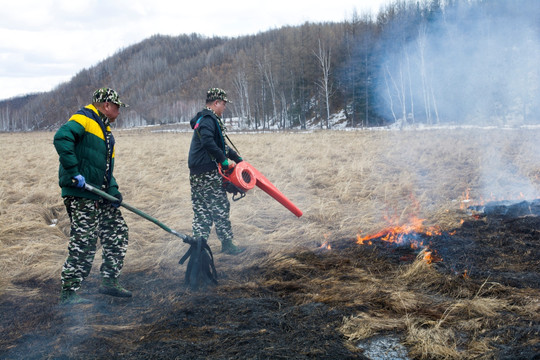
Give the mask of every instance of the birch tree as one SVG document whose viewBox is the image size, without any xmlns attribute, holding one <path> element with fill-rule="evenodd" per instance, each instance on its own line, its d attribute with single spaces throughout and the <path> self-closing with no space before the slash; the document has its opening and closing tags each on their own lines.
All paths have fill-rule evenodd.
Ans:
<svg viewBox="0 0 540 360">
<path fill-rule="evenodd" d="M 321 73 L 321 77 L 316 83 L 323 95 L 325 103 L 326 109 L 326 125 L 327 129 L 331 127 L 329 122 L 330 116 L 330 99 L 332 90 L 330 80 L 331 49 L 326 50 L 319 39 L 318 42 L 318 52 L 313 52 L 316 57 L 320 66 Z"/>
<path fill-rule="evenodd" d="M 267 83 L 270 94 L 272 105 L 272 124 L 276 124 L 275 123 L 278 117 L 276 92 L 277 82 L 274 77 L 272 70 L 272 66 L 267 54 L 266 50 L 265 48 L 263 55 L 263 60 L 258 62 L 258 67 L 261 74 L 265 82 Z"/>
<path fill-rule="evenodd" d="M 251 115 L 249 89 L 249 87 L 246 73 L 244 67 L 238 71 L 236 76 L 233 80 L 233 84 L 235 88 L 236 92 L 238 96 L 238 105 L 240 109 L 240 117 L 245 121 L 249 127 L 251 123 Z"/>
</svg>

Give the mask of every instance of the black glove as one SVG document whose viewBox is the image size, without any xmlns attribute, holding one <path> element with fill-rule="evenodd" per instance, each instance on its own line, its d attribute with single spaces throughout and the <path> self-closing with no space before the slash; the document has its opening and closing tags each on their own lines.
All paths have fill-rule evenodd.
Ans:
<svg viewBox="0 0 540 360">
<path fill-rule="evenodd" d="M 112 202 L 111 201 L 111 206 L 115 208 L 121 207 L 120 206 L 120 205 L 123 200 L 123 198 L 121 194 L 119 193 L 113 196 L 118 199 L 118 201 Z"/>
</svg>

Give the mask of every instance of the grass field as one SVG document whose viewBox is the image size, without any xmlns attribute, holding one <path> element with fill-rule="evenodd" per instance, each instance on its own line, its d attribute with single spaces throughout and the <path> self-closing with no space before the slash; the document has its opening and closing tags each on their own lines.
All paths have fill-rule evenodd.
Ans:
<svg viewBox="0 0 540 360">
<path fill-rule="evenodd" d="M 488 278 L 464 279 L 463 274 L 442 274 L 420 257 L 414 262 L 388 265 L 369 248 L 342 253 L 343 244 L 393 225 L 407 224 L 413 217 L 424 219 L 423 225 L 451 232 L 471 217 L 462 206 L 492 199 L 536 199 L 540 191 L 540 130 L 460 129 L 431 130 L 240 134 L 230 135 L 243 156 L 305 213 L 300 219 L 256 187 L 246 198 L 232 204 L 231 218 L 236 242 L 248 250 L 236 258 L 219 254 L 219 245 L 214 233 L 209 239 L 222 280 L 217 287 L 206 291 L 215 296 L 263 288 L 272 291 L 296 306 L 316 303 L 339 311 L 339 321 L 331 323 L 344 348 L 360 357 L 362 353 L 354 345 L 377 334 L 397 333 L 411 358 L 492 358 L 515 341 L 518 348 L 538 351 L 539 305 L 540 292 L 537 286 L 514 288 L 491 282 Z M 60 288 L 60 270 L 67 253 L 69 225 L 57 183 L 58 159 L 52 143 L 53 133 L 0 134 L 3 158 L 0 168 L 0 302 L 3 313 L 18 312 L 25 320 L 3 320 L 0 356 L 17 359 L 25 346 L 40 348 L 33 354 L 35 358 L 84 358 L 94 343 L 78 343 L 75 353 L 57 344 L 68 336 L 57 329 L 61 321 L 46 320 L 45 312 L 59 314 L 63 310 L 56 307 Z M 125 201 L 180 232 L 190 234 L 192 217 L 187 162 L 191 133 L 116 131 L 116 177 Z M 88 320 L 85 326 L 94 326 L 92 333 L 113 334 L 131 345 L 122 352 L 127 359 L 158 338 L 156 329 L 153 340 L 127 335 L 152 330 L 177 305 L 190 298 L 204 298 L 204 294 L 180 290 L 184 268 L 177 263 L 188 247 L 180 240 L 126 209 L 122 210 L 130 229 L 130 242 L 122 275 L 135 298 L 144 296 L 153 313 L 143 329 L 124 313 L 125 332 L 118 327 L 113 331 Z M 95 283 L 101 261 L 99 248 L 90 279 L 83 284 L 83 290 L 98 298 Z M 503 314 L 512 314 L 506 336 L 496 331 Z M 253 348 L 251 358 L 271 358 L 276 352 Z M 168 291 L 154 294 L 145 287 L 160 281 Z M 38 330 L 48 341 L 29 342 L 28 335 Z M 285 275 L 285 271 L 294 275 L 295 288 Z M 519 337 L 509 328 L 519 323 Z M 105 343 L 110 355 L 116 343 Z M 206 358 L 221 358 L 217 353 L 206 353 Z M 333 249 L 321 253 L 324 242 Z M 538 253 L 538 241 L 529 250 Z M 321 350 L 319 358 L 333 355 Z M 124 310 L 125 304 L 108 303 Z M 223 358 L 235 358 L 227 352 Z M 538 236 L 538 229 L 530 230 Z"/>
</svg>

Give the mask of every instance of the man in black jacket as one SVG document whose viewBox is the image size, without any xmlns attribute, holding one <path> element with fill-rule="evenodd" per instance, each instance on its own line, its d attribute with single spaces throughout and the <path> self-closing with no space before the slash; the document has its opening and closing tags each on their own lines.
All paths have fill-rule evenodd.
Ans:
<svg viewBox="0 0 540 360">
<path fill-rule="evenodd" d="M 188 163 L 190 174 L 191 196 L 194 215 L 192 226 L 193 237 L 208 240 L 212 225 L 215 224 L 217 235 L 222 244 L 222 252 L 235 255 L 246 250 L 233 244 L 233 234 L 230 219 L 230 203 L 223 185 L 223 180 L 218 171 L 217 164 L 221 164 L 223 170 L 231 170 L 235 164 L 242 161 L 241 157 L 225 143 L 225 127 L 221 118 L 228 102 L 226 92 L 218 88 L 212 88 L 207 92 L 206 107 L 193 118 L 190 123 L 194 131 L 189 152 Z"/>
</svg>

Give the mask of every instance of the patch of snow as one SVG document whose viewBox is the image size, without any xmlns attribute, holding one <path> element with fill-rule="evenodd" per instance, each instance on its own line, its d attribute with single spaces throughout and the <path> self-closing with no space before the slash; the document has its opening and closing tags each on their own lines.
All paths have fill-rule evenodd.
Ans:
<svg viewBox="0 0 540 360">
<path fill-rule="evenodd" d="M 395 336 L 377 336 L 368 339 L 358 344 L 359 348 L 363 349 L 363 355 L 372 360 L 409 360 L 407 349 L 399 342 L 399 338 Z"/>
</svg>

